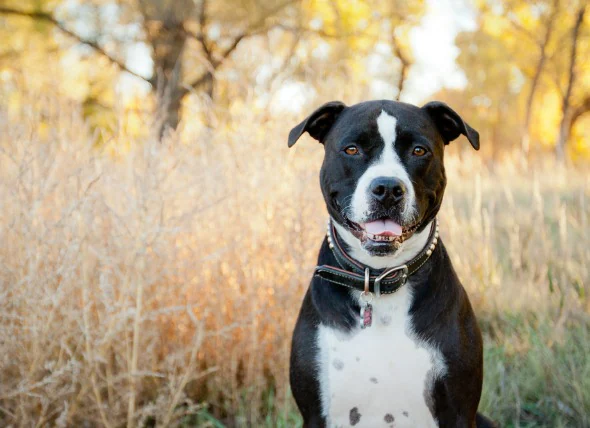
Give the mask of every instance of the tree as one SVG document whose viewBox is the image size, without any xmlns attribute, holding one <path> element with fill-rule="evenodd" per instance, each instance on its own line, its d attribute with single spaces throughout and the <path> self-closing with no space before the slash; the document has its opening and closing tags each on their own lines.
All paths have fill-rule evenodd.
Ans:
<svg viewBox="0 0 590 428">
<path fill-rule="evenodd" d="M 538 20 L 543 34 L 542 38 L 538 38 L 536 34 L 527 29 L 526 25 L 518 20 L 518 15 L 514 13 L 508 14 L 507 18 L 514 28 L 532 41 L 538 47 L 539 55 L 534 71 L 526 101 L 525 109 L 524 128 L 523 134 L 521 140 L 521 147 L 524 155 L 527 157 L 530 149 L 530 128 L 533 104 L 537 90 L 539 86 L 541 76 L 544 71 L 545 66 L 548 55 L 548 48 L 552 35 L 556 18 L 559 12 L 560 0 L 555 0 L 545 9 L 546 13 L 540 15 Z"/>
<path fill-rule="evenodd" d="M 184 104 L 198 100 L 202 106 L 214 103 L 222 108 L 216 110 L 216 114 L 237 100 L 259 90 L 262 83 L 269 91 L 272 80 L 279 76 L 285 81 L 298 82 L 321 93 L 326 85 L 325 74 L 330 73 L 330 81 L 341 87 L 339 79 L 353 80 L 355 91 L 362 92 L 376 78 L 392 83 L 400 98 L 413 60 L 409 37 L 410 30 L 418 24 L 424 10 L 424 0 L 360 0 L 353 2 L 342 0 L 140 0 L 87 0 L 73 8 L 63 0 L 34 0 L 24 4 L 15 2 L 0 6 L 0 17 L 21 17 L 57 30 L 53 34 L 59 48 L 65 51 L 64 37 L 92 50 L 91 61 L 103 64 L 95 69 L 103 70 L 105 60 L 119 71 L 147 83 L 153 101 L 155 131 L 160 138 L 167 129 L 177 129 Z M 107 97 L 101 99 L 109 85 L 93 77 L 97 90 L 90 89 L 84 105 L 87 112 L 112 112 Z M 127 53 L 129 48 L 137 45 L 148 48 L 152 64 L 149 69 L 135 68 Z M 385 66 L 369 71 L 367 58 L 375 53 L 377 44 Z M 239 81 L 220 78 L 229 75 L 230 71 L 240 76 Z M 271 74 L 263 83 L 259 82 L 261 74 L 267 74 L 270 67 Z M 205 122 L 211 124 L 213 119 L 205 112 Z M 254 55 L 264 55 L 264 61 L 257 60 Z M 314 55 L 315 49 L 323 51 L 321 55 Z"/>
<path fill-rule="evenodd" d="M 90 47 L 99 55 L 107 59 L 121 70 L 147 82 L 151 88 L 156 100 L 156 132 L 160 138 L 167 129 L 175 129 L 179 123 L 182 103 L 185 97 L 193 92 L 204 92 L 212 99 L 214 95 L 215 74 L 245 39 L 267 32 L 273 27 L 269 21 L 297 2 L 297 0 L 245 0 L 239 3 L 202 0 L 138 0 L 134 3 L 119 0 L 117 12 L 122 21 L 129 16 L 125 24 L 140 22 L 143 28 L 142 41 L 151 47 L 153 66 L 150 76 L 145 76 L 129 68 L 125 60 L 112 53 L 99 42 L 104 34 L 97 34 L 91 38 L 79 34 L 72 23 L 58 19 L 58 5 L 51 10 L 41 9 L 22 9 L 18 7 L 0 6 L 0 14 L 7 16 L 19 16 L 49 23 L 74 40 Z M 186 71 L 184 64 L 188 57 L 197 55 L 200 72 L 194 76 Z M 212 26 L 220 27 L 219 35 L 212 37 L 208 34 Z M 104 5 L 97 1 L 94 6 L 99 9 Z M 188 49 L 190 42 L 195 44 Z"/>
<path fill-rule="evenodd" d="M 472 102 L 481 108 L 482 103 L 487 104 L 485 117 L 502 117 L 501 122 L 491 121 L 485 126 L 500 127 L 491 133 L 501 137 L 498 144 L 517 146 L 514 136 L 519 136 L 521 153 L 528 157 L 530 144 L 552 146 L 560 159 L 567 154 L 567 144 L 576 123 L 588 110 L 590 103 L 588 99 L 590 70 L 587 58 L 590 58 L 590 38 L 584 1 L 564 2 L 560 0 L 539 0 L 532 2 L 521 0 L 508 0 L 501 3 L 491 0 L 481 0 L 478 4 L 478 31 L 464 33 L 458 37 L 458 44 L 461 49 L 459 60 L 467 78 L 467 92 L 473 97 Z M 491 114 L 489 110 L 496 110 L 497 114 Z"/>
<path fill-rule="evenodd" d="M 562 116 L 560 125 L 559 136 L 556 145 L 556 154 L 559 161 L 564 161 L 566 156 L 565 147 L 570 135 L 571 130 L 575 122 L 574 117 L 574 111 L 577 115 L 576 120 L 584 113 L 584 102 L 574 109 L 571 102 L 572 92 L 577 76 L 578 47 L 580 40 L 580 31 L 586 10 L 586 4 L 582 4 L 577 11 L 575 21 L 572 32 L 570 47 L 570 54 L 566 89 L 562 99 Z"/>
</svg>

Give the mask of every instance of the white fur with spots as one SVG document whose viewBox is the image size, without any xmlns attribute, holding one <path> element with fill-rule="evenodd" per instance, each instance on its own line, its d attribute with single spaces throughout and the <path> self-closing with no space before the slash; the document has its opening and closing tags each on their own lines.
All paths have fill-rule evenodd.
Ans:
<svg viewBox="0 0 590 428">
<path fill-rule="evenodd" d="M 412 298 L 407 284 L 392 295 L 383 296 L 373 301 L 373 326 L 364 329 L 356 328 L 348 335 L 321 324 L 318 336 L 319 357 L 318 363 L 323 415 L 327 418 L 330 427 L 408 427 L 434 427 L 438 426 L 427 405 L 433 380 L 444 373 L 446 368 L 443 358 L 438 350 L 417 338 L 413 332 L 411 318 L 408 313 Z"/>
</svg>

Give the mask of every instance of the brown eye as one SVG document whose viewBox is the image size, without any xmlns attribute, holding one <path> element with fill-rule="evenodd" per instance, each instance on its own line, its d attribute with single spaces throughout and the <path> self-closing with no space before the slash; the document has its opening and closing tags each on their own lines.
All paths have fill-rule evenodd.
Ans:
<svg viewBox="0 0 590 428">
<path fill-rule="evenodd" d="M 344 149 L 346 150 L 344 150 L 347 155 L 357 155 L 359 152 L 358 148 L 354 146 L 349 146 Z"/>
<path fill-rule="evenodd" d="M 425 155 L 426 154 L 426 150 L 422 147 L 418 146 L 413 149 L 413 155 L 420 157 Z"/>
</svg>

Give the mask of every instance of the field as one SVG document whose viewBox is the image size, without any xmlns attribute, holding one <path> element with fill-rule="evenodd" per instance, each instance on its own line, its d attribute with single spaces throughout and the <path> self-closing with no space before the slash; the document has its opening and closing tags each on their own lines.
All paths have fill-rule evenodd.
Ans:
<svg viewBox="0 0 590 428">
<path fill-rule="evenodd" d="M 0 110 L 0 426 L 133 426 L 289 427 L 302 425 L 287 386 L 290 334 L 313 269 L 326 218 L 317 179 L 323 148 L 307 138 L 288 151 L 285 135 L 298 118 L 274 118 L 245 109 L 225 115 L 214 131 L 190 131 L 160 143 L 127 135 L 122 125 L 114 138 L 98 145 L 96 135 L 85 125 L 77 108 L 37 98 L 36 112 Z M 468 291 L 485 336 L 485 379 L 481 410 L 505 427 L 590 427 L 590 176 L 586 165 L 563 167 L 548 161 L 525 164 L 516 156 L 488 164 L 463 141 L 455 142 L 446 159 L 449 185 L 441 215 L 441 236 Z"/>
</svg>

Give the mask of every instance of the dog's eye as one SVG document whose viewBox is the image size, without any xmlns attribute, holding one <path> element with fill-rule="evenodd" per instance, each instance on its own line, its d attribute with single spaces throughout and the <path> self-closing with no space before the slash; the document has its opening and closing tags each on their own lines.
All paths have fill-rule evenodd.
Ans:
<svg viewBox="0 0 590 428">
<path fill-rule="evenodd" d="M 413 155 L 416 156 L 420 157 L 425 155 L 428 152 L 422 147 L 418 146 L 413 149 Z"/>
<path fill-rule="evenodd" d="M 347 147 L 344 150 L 347 155 L 355 155 L 359 154 L 359 152 L 358 148 L 352 145 Z"/>
</svg>

